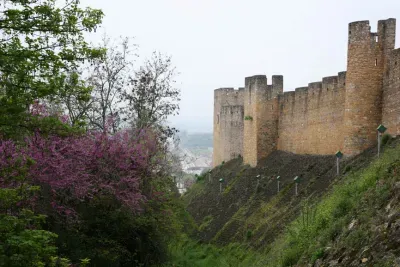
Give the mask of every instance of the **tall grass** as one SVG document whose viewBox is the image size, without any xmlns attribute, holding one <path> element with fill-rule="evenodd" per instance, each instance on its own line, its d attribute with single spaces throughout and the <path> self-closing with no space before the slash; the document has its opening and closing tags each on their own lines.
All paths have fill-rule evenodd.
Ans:
<svg viewBox="0 0 400 267">
<path fill-rule="evenodd" d="M 376 206 L 385 203 L 387 200 L 391 186 L 398 178 L 389 171 L 394 167 L 400 165 L 400 149 L 398 147 L 394 149 L 388 149 L 380 159 L 374 161 L 366 169 L 351 173 L 346 176 L 333 187 L 333 190 L 314 206 L 310 208 L 310 203 L 305 203 L 305 208 L 300 216 L 288 226 L 287 231 L 279 239 L 275 241 L 267 256 L 267 261 L 266 266 L 292 266 L 298 263 L 300 259 L 306 262 L 312 262 L 323 256 L 325 247 L 329 245 L 334 239 L 346 231 L 356 212 L 364 205 L 363 213 L 371 215 L 376 212 Z M 361 246 L 368 241 L 367 230 L 362 228 L 357 230 L 352 231 L 345 240 L 350 243 L 348 246 L 353 248 L 357 246 Z M 369 205 L 365 210 L 365 202 L 373 200 L 375 205 Z M 372 216 L 366 216 L 366 220 Z"/>
</svg>

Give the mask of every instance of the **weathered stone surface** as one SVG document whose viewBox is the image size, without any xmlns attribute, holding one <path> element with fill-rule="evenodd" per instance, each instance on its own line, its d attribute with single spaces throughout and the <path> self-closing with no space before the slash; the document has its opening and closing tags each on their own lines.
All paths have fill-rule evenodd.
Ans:
<svg viewBox="0 0 400 267">
<path fill-rule="evenodd" d="M 244 89 L 234 90 L 233 88 L 221 88 L 214 91 L 214 114 L 213 153 L 213 167 L 238 156 L 242 155 L 243 145 L 243 117 Z"/>
<path fill-rule="evenodd" d="M 320 82 L 309 83 L 307 87 L 299 87 L 293 92 L 283 92 L 283 76 L 272 76 L 272 85 L 267 85 L 267 78 L 264 74 L 245 78 L 245 89 L 237 91 L 230 89 L 219 89 L 215 91 L 214 110 L 214 166 L 231 159 L 239 154 L 243 155 L 243 163 L 255 166 L 261 158 L 268 156 L 275 149 L 300 154 L 330 155 L 341 149 L 346 156 L 356 155 L 377 143 L 377 126 L 382 123 L 388 128 L 387 132 L 395 136 L 400 134 L 400 49 L 394 50 L 396 19 L 379 20 L 377 33 L 371 32 L 369 21 L 354 22 L 349 24 L 347 71 L 341 72 L 336 76 L 326 77 Z"/>
</svg>

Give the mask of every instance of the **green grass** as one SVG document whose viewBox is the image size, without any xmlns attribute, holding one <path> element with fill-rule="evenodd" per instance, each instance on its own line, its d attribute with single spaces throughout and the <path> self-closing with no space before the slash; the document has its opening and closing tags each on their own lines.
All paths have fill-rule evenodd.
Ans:
<svg viewBox="0 0 400 267">
<path fill-rule="evenodd" d="M 387 204 L 395 183 L 400 179 L 400 147 L 394 148 L 386 148 L 380 159 L 376 159 L 365 169 L 353 171 L 349 168 L 348 173 L 340 178 L 327 194 L 320 199 L 303 202 L 300 215 L 287 226 L 287 230 L 263 251 L 255 251 L 244 243 L 240 245 L 236 244 L 220 247 L 208 244 L 199 244 L 187 239 L 171 246 L 172 262 L 176 265 L 165 265 L 170 266 L 266 266 L 276 267 L 283 266 L 305 265 L 314 262 L 325 255 L 327 247 L 339 247 L 359 249 L 370 243 L 373 232 L 371 226 L 379 211 L 380 207 Z M 274 223 L 273 219 L 277 212 L 273 207 L 274 201 L 278 201 L 279 195 L 267 203 L 261 203 L 258 210 L 248 217 L 244 217 L 249 206 L 253 200 L 251 199 L 233 216 L 231 221 L 236 220 L 241 221 L 243 227 L 238 231 L 249 239 L 261 237 L 261 233 L 257 231 L 263 224 Z M 380 266 L 391 266 L 392 259 L 382 259 Z M 353 220 L 357 220 L 357 227 L 349 231 L 349 225 Z M 214 238 L 215 241 L 229 223 L 228 222 Z M 254 225 L 250 233 L 246 226 L 250 224 Z M 205 221 L 210 222 L 212 218 L 209 218 Z M 267 218 L 263 215 L 267 214 Z"/>
<path fill-rule="evenodd" d="M 367 168 L 345 176 L 340 182 L 336 184 L 330 194 L 326 195 L 315 207 L 312 211 L 312 215 L 308 216 L 309 220 L 305 223 L 304 218 L 308 212 L 303 212 L 295 221 L 290 224 L 285 234 L 275 241 L 268 255 L 268 264 L 265 266 L 290 266 L 298 263 L 301 257 L 309 261 L 314 261 L 319 257 L 321 257 L 325 247 L 331 245 L 332 241 L 340 235 L 344 236 L 342 240 L 344 246 L 355 248 L 360 247 L 368 243 L 369 234 L 369 230 L 366 226 L 376 212 L 376 207 L 385 203 L 388 199 L 391 186 L 397 179 L 390 171 L 396 166 L 399 166 L 400 156 L 400 151 L 398 147 L 395 149 L 387 149 L 381 159 L 375 161 Z M 357 229 L 350 232 L 346 230 L 357 210 L 360 215 L 360 223 L 364 223 Z"/>
<path fill-rule="evenodd" d="M 207 215 L 209 216 L 204 217 L 202 224 L 200 225 L 198 230 L 201 231 L 202 231 L 208 227 L 211 223 L 213 221 L 213 217 L 211 215 Z"/>
<path fill-rule="evenodd" d="M 170 248 L 171 258 L 171 262 L 164 265 L 161 267 L 185 267 L 189 266 L 194 267 L 228 267 L 235 266 L 239 267 L 258 266 L 262 266 L 262 260 L 264 256 L 260 253 L 253 251 L 244 245 L 235 244 L 231 244 L 227 246 L 221 247 L 209 244 L 202 244 L 194 242 L 186 237 L 182 237 L 182 242 L 171 244 Z"/>
</svg>

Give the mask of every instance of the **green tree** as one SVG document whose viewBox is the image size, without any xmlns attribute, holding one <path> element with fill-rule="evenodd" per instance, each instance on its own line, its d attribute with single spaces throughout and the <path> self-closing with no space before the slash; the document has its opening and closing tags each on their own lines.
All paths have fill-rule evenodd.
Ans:
<svg viewBox="0 0 400 267">
<path fill-rule="evenodd" d="M 84 38 L 84 32 L 95 31 L 102 20 L 103 14 L 101 10 L 79 7 L 79 0 L 66 0 L 62 1 L 50 0 L 39 1 L 35 0 L 5 0 L 0 5 L 0 134 L 7 136 L 23 130 L 30 131 L 33 123 L 28 112 L 33 102 L 38 99 L 49 100 L 59 95 L 67 84 L 68 73 L 78 68 L 79 65 L 86 61 L 104 56 L 104 50 L 90 47 Z M 88 95 L 91 91 L 82 89 L 78 94 Z"/>
<path fill-rule="evenodd" d="M 14 187 L 0 188 L 0 267 L 17 267 L 44 266 L 49 265 L 62 267 L 69 266 L 69 260 L 57 257 L 57 249 L 54 244 L 57 238 L 56 234 L 41 229 L 41 225 L 45 219 L 45 215 L 38 215 L 29 209 L 29 203 L 40 189 L 39 187 L 30 185 L 25 181 L 26 174 L 29 168 L 34 162 L 30 160 L 24 161 L 18 158 L 14 158 L 7 153 L 0 158 L 0 182 L 10 181 L 15 185 Z M 3 153 L 7 150 L 3 143 L 0 148 Z M 9 165 L 3 164 L 9 160 L 12 164 Z"/>
</svg>

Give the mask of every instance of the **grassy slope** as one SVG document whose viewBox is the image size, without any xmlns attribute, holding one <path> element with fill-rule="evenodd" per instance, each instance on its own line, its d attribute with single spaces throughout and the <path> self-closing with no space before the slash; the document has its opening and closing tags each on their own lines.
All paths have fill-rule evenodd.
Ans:
<svg viewBox="0 0 400 267">
<path fill-rule="evenodd" d="M 400 146 L 394 148 L 388 148 L 380 159 L 375 160 L 366 168 L 347 174 L 336 181 L 334 186 L 325 195 L 314 202 L 310 200 L 301 202 L 301 214 L 287 226 L 285 231 L 272 243 L 257 250 L 252 249 L 248 243 L 244 242 L 240 245 L 235 244 L 219 247 L 213 245 L 196 243 L 187 239 L 171 246 L 175 266 L 306 266 L 310 263 L 328 264 L 334 262 L 340 266 L 363 266 L 362 260 L 369 266 L 395 266 L 394 259 L 399 256 L 400 237 L 397 229 L 400 229 L 400 197 L 399 193 L 400 169 Z M 269 203 L 264 203 L 245 220 L 244 224 L 253 224 L 259 222 L 258 216 L 273 208 L 274 197 Z M 274 209 L 264 220 L 269 221 L 277 213 Z M 199 186 L 203 192 L 204 188 Z"/>
</svg>

